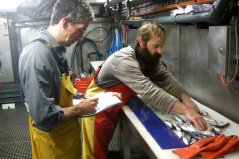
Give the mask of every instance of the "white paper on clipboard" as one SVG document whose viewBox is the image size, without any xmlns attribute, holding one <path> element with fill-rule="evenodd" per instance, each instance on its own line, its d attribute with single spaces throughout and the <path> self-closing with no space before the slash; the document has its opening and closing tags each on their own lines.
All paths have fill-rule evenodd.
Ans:
<svg viewBox="0 0 239 159">
<path fill-rule="evenodd" d="M 100 93 L 92 97 L 92 98 L 97 97 L 99 98 L 98 103 L 96 108 L 96 112 L 95 112 L 91 114 L 82 115 L 82 117 L 92 116 L 98 113 L 115 106 L 123 102 L 117 97 L 115 95 L 114 97 L 112 92 L 102 92 L 104 93 Z M 78 103 L 82 100 L 77 99 L 73 99 L 73 105 L 79 104 Z"/>
</svg>

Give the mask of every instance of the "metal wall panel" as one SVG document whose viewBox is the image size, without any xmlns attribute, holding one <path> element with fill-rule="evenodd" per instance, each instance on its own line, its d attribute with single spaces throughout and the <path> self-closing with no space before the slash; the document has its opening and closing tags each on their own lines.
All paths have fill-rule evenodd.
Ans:
<svg viewBox="0 0 239 159">
<path fill-rule="evenodd" d="M 181 81 L 182 79 L 181 73 L 180 73 L 182 70 L 182 61 L 180 60 L 182 55 L 182 50 L 180 45 L 181 37 L 181 29 L 179 26 L 175 25 L 171 25 L 169 26 L 165 26 L 166 32 L 167 32 L 167 36 L 164 48 L 163 49 L 163 59 L 167 66 L 167 67 L 173 75 L 177 77 L 177 79 Z"/>
<path fill-rule="evenodd" d="M 217 73 L 225 75 L 226 73 L 228 52 L 229 46 L 228 48 L 229 38 L 229 29 L 231 29 L 227 26 L 213 26 L 209 27 L 209 53 L 208 57 L 209 55 L 208 61 L 209 59 L 209 69 Z M 221 38 L 222 37 L 224 38 Z"/>
<path fill-rule="evenodd" d="M 6 19 L 0 18 L 0 39 L 1 43 L 0 52 L 0 58 L 1 64 L 0 73 L 0 81 L 5 83 L 6 82 L 14 82 L 13 70 L 12 61 L 11 53 L 10 49 L 9 36 L 8 30 L 7 21 Z"/>
<path fill-rule="evenodd" d="M 210 62 L 208 58 L 209 52 L 209 29 L 197 29 L 196 26 L 182 26 L 182 41 L 178 43 L 182 48 L 182 73 L 181 71 L 182 78 L 182 82 L 185 87 L 194 98 L 200 102 L 208 106 L 236 122 L 239 123 L 239 119 L 238 115 L 239 109 L 239 98 L 238 81 L 235 81 L 235 84 L 229 87 L 224 87 L 220 80 L 220 75 L 214 71 L 209 70 L 208 65 Z M 228 38 L 223 36 L 222 36 L 219 38 Z"/>
<path fill-rule="evenodd" d="M 216 73 L 215 71 L 209 70 L 209 65 L 211 58 L 209 61 L 209 29 L 199 29 L 194 25 L 165 25 L 167 33 L 167 38 L 163 52 L 164 53 L 163 58 L 172 74 L 177 77 L 184 86 L 191 96 L 198 101 L 217 111 L 223 115 L 236 122 L 239 123 L 239 119 L 238 115 L 239 109 L 239 82 L 237 81 L 233 82 L 233 85 L 229 87 L 224 87 L 220 80 L 220 74 Z M 128 38 L 128 42 L 133 42 L 137 33 L 137 29 L 129 30 Z M 228 37 L 220 36 L 221 40 Z M 234 44 L 236 42 L 230 41 Z M 233 52 L 233 49 L 230 50 Z"/>
</svg>

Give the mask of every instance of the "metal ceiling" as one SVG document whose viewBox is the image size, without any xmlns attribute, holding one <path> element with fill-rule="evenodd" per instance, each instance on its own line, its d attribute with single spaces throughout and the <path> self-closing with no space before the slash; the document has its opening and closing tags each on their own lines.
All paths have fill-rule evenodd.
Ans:
<svg viewBox="0 0 239 159">
<path fill-rule="evenodd" d="M 27 1 L 18 7 L 17 11 L 19 16 L 26 17 L 35 19 L 50 18 L 53 6 L 56 1 L 57 0 L 33 0 L 31 1 Z"/>
<path fill-rule="evenodd" d="M 14 19 L 18 21 L 33 20 L 35 21 L 45 19 L 50 19 L 51 14 L 52 12 L 53 6 L 56 1 L 57 0 L 25 0 L 23 3 L 18 6 L 15 10 L 15 12 L 11 11 L 14 9 L 8 10 L 1 10 L 0 8 L 0 17 L 8 18 L 10 19 Z M 95 0 L 90 0 L 89 2 L 92 6 L 95 5 L 104 5 L 104 1 L 102 0 L 101 1 Z"/>
<path fill-rule="evenodd" d="M 49 19 L 52 11 L 53 5 L 56 1 L 57 0 L 25 0 L 25 1 L 14 9 L 6 10 L 0 10 L 0 17 L 1 17 L 18 20 L 28 20 L 35 19 L 33 20 L 43 19 Z"/>
</svg>

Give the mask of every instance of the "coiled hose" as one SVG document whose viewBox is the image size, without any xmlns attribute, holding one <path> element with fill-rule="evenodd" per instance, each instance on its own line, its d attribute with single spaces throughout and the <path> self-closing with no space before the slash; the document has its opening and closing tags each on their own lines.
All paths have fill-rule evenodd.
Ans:
<svg viewBox="0 0 239 159">
<path fill-rule="evenodd" d="M 75 46 L 74 47 L 71 58 L 71 70 L 75 72 L 75 74 L 79 77 L 85 76 L 89 76 L 92 72 L 93 71 L 91 67 L 90 66 L 90 61 L 94 61 L 101 60 L 102 56 L 99 52 L 97 47 L 94 41 L 88 38 L 84 38 L 81 42 L 77 42 Z M 84 44 L 89 44 L 93 49 L 94 51 L 89 53 L 86 55 L 87 59 L 84 59 L 82 51 L 83 47 Z M 76 73 L 77 70 L 78 76 Z M 88 65 L 88 69 L 87 67 Z"/>
</svg>

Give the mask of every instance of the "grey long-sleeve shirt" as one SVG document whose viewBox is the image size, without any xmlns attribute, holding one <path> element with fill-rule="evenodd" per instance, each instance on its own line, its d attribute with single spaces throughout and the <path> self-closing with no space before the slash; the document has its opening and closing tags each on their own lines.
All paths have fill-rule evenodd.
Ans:
<svg viewBox="0 0 239 159">
<path fill-rule="evenodd" d="M 159 63 L 155 69 L 156 69 L 155 73 L 147 77 L 143 74 L 140 68 L 141 67 L 136 57 L 134 49 L 130 46 L 122 49 L 116 52 L 109 57 L 103 65 L 98 75 L 97 79 L 100 86 L 106 87 L 110 87 L 114 85 L 118 84 L 122 82 L 130 88 L 138 95 L 141 100 L 150 105 L 157 110 L 159 110 L 164 113 L 169 113 L 172 106 L 179 98 L 181 93 L 186 92 L 183 88 L 181 84 L 176 80 L 176 78 L 169 73 L 161 61 Z"/>
<path fill-rule="evenodd" d="M 33 119 L 35 123 L 36 127 L 42 130 L 49 131 L 51 130 L 62 122 L 64 117 L 64 114 L 60 106 L 56 105 L 60 96 L 60 88 L 61 76 L 56 62 L 49 48 L 42 43 L 37 41 L 29 44 L 23 50 L 20 56 L 19 63 L 19 73 L 20 81 L 25 98 L 26 107 L 30 115 Z M 54 47 L 59 47 L 59 45 L 49 33 L 45 30 L 40 33 L 38 37 L 47 41 Z M 64 56 L 63 52 L 58 51 L 59 58 Z"/>
</svg>

